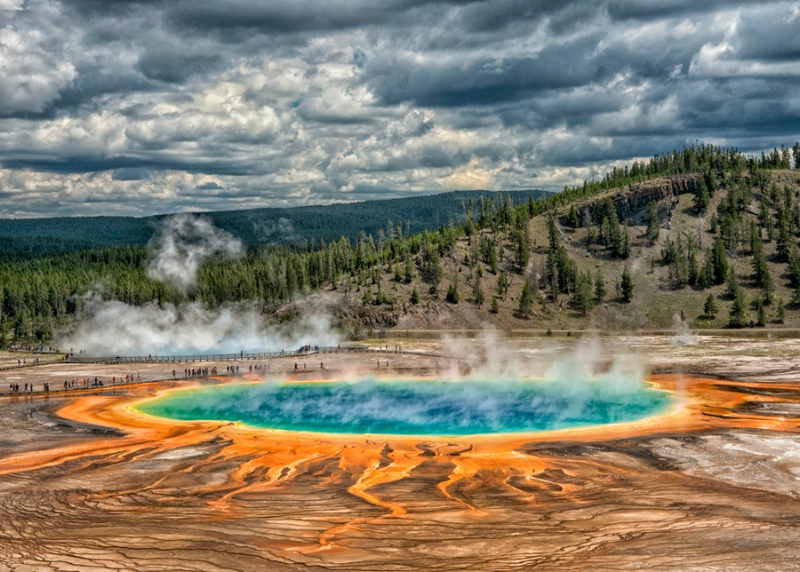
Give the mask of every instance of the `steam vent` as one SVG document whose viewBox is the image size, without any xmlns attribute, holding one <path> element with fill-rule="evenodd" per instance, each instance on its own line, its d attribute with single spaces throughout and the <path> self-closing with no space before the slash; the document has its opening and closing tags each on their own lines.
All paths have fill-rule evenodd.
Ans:
<svg viewBox="0 0 800 572">
<path fill-rule="evenodd" d="M 699 337 L 684 345 L 669 337 L 639 336 L 589 342 L 566 338 L 397 342 L 390 345 L 358 345 L 270 355 L 228 354 L 225 359 L 115 358 L 104 364 L 90 358 L 2 370 L 3 384 L 51 381 L 49 395 L 39 391 L 0 396 L 3 430 L 0 460 L 0 569 L 21 570 L 425 570 L 635 569 L 664 570 L 788 570 L 800 541 L 798 479 L 800 472 L 800 378 L 795 367 L 800 352 L 792 341 Z M 63 378 L 91 382 L 64 390 Z"/>
</svg>

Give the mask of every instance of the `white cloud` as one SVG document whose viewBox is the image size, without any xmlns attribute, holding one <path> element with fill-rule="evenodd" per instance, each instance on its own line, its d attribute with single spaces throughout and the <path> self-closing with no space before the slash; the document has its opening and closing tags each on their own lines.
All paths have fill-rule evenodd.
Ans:
<svg viewBox="0 0 800 572">
<path fill-rule="evenodd" d="M 24 0 L 0 0 L 0 10 L 7 10 L 12 11 L 23 10 Z"/>
<path fill-rule="evenodd" d="M 28 29 L 14 25 L 12 18 L 12 23 L 4 26 L 0 31 L 0 69 L 4 78 L 0 84 L 0 114 L 8 114 L 18 112 L 41 112 L 52 102 L 58 98 L 61 91 L 70 85 L 77 76 L 76 68 L 71 61 L 64 61 L 64 54 L 45 46 L 49 43 L 48 31 L 51 26 L 47 25 L 42 29 Z M 11 10 L 12 3 L 8 3 L 6 10 Z"/>
<path fill-rule="evenodd" d="M 454 170 L 452 174 L 441 178 L 438 181 L 441 186 L 447 189 L 470 190 L 495 190 L 495 179 L 496 169 L 487 169 L 481 166 L 480 162 L 477 158 L 473 157 L 468 163 L 460 166 Z"/>
</svg>

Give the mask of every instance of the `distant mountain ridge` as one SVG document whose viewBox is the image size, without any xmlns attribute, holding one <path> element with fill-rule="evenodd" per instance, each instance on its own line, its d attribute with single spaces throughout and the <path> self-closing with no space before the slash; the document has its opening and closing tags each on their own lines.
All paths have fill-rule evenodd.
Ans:
<svg viewBox="0 0 800 572">
<path fill-rule="evenodd" d="M 196 213 L 208 218 L 218 227 L 231 233 L 246 245 L 285 244 L 339 240 L 343 235 L 353 241 L 362 232 L 375 235 L 391 221 L 395 225 L 402 223 L 412 233 L 436 229 L 451 222 L 457 224 L 463 221 L 465 208 L 471 198 L 474 202 L 480 197 L 497 201 L 511 197 L 515 205 L 553 195 L 550 191 L 536 190 L 517 191 L 457 191 L 414 197 L 286 208 L 266 208 Z M 116 216 L 62 217 L 27 219 L 0 219 L 0 245 L 8 256 L 15 250 L 33 255 L 41 248 L 66 251 L 90 247 L 121 246 L 143 246 L 147 244 L 163 219 L 171 215 L 158 215 L 140 218 Z M 60 245 L 53 245 L 52 240 L 63 241 Z"/>
</svg>

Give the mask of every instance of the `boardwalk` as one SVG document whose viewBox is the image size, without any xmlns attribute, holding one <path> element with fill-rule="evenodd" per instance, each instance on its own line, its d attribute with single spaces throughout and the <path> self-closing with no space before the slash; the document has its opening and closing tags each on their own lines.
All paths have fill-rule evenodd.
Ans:
<svg viewBox="0 0 800 572">
<path fill-rule="evenodd" d="M 0 368 L 0 396 L 13 397 L 48 394 L 107 390 L 118 386 L 220 376 L 235 376 L 256 373 L 275 376 L 305 376 L 324 370 L 326 378 L 333 379 L 341 374 L 349 375 L 357 361 L 362 372 L 371 369 L 381 372 L 388 370 L 410 374 L 409 368 L 403 364 L 408 359 L 426 359 L 428 368 L 436 369 L 459 361 L 442 354 L 422 351 L 409 352 L 400 346 L 383 345 L 370 347 L 363 345 L 305 346 L 301 349 L 272 352 L 250 352 L 207 354 L 112 356 L 62 355 L 49 355 L 46 361 L 34 361 L 30 354 L 19 363 Z M 45 391 L 45 383 L 49 383 L 49 391 Z"/>
</svg>

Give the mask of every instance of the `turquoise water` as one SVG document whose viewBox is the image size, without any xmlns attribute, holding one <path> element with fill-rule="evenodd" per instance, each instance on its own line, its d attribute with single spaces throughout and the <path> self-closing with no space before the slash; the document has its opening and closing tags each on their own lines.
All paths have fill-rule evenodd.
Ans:
<svg viewBox="0 0 800 572">
<path fill-rule="evenodd" d="M 240 422 L 252 427 L 315 432 L 355 434 L 461 435 L 541 431 L 635 420 L 665 411 L 671 402 L 670 394 L 636 383 L 616 387 L 612 384 L 589 382 L 574 383 L 530 381 L 455 381 L 364 380 L 357 382 L 230 384 L 176 392 L 136 407 L 148 415 L 183 420 L 220 420 Z"/>
</svg>

